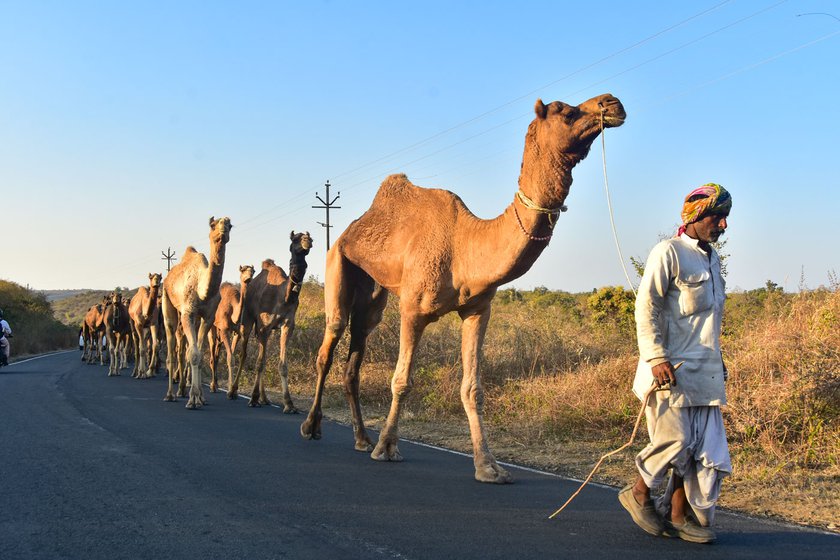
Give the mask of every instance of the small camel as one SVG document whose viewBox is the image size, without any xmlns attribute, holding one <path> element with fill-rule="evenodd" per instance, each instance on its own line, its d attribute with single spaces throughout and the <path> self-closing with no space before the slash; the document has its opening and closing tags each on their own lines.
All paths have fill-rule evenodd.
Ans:
<svg viewBox="0 0 840 560">
<path fill-rule="evenodd" d="M 236 398 L 238 391 L 238 385 L 247 352 L 247 346 L 251 331 L 255 330 L 259 346 L 257 361 L 257 371 L 249 405 L 253 407 L 271 403 L 266 396 L 263 377 L 266 355 L 266 347 L 271 330 L 280 327 L 280 336 L 279 369 L 283 393 L 284 413 L 297 413 L 288 388 L 287 345 L 295 326 L 295 317 L 299 302 L 299 296 L 307 267 L 306 258 L 313 244 L 310 232 L 298 233 L 292 231 L 290 249 L 291 255 L 289 276 L 270 259 L 263 261 L 261 271 L 251 282 L 243 306 L 240 333 L 242 343 L 236 376 L 228 391 L 228 399 Z"/>
<path fill-rule="evenodd" d="M 210 261 L 192 246 L 187 248 L 179 263 L 172 268 L 163 282 L 162 309 L 167 340 L 167 352 L 168 388 L 164 401 L 174 401 L 173 380 L 176 364 L 176 332 L 178 323 L 182 326 L 186 344 L 186 357 L 189 362 L 191 375 L 190 393 L 186 408 L 191 409 L 199 408 L 205 404 L 201 382 L 201 363 L 203 355 L 203 347 L 209 329 L 213 322 L 215 310 L 213 303 L 219 290 L 223 273 L 226 247 L 232 226 L 227 216 L 217 220 L 212 216 L 209 221 L 210 229 Z M 186 375 L 182 373 L 179 385 L 179 395 L 185 395 Z"/>
<path fill-rule="evenodd" d="M 137 378 L 149 378 L 154 377 L 158 362 L 158 355 L 157 351 L 158 343 L 159 298 L 162 279 L 162 275 L 158 273 L 149 273 L 149 287 L 141 286 L 131 300 L 128 309 L 132 324 L 134 335 L 134 348 L 135 362 L 133 376 Z M 150 337 L 150 355 L 147 361 L 147 341 Z"/>
<path fill-rule="evenodd" d="M 511 204 L 496 219 L 486 220 L 474 217 L 459 197 L 449 191 L 416 187 L 403 175 L 392 175 L 383 182 L 367 212 L 350 224 L 328 252 L 325 279 L 326 328 L 316 361 L 317 378 L 314 402 L 300 430 L 303 438 L 321 438 L 321 400 L 336 345 L 349 323 L 350 345 L 343 379 L 352 417 L 356 450 L 371 451 L 371 458 L 381 461 L 402 461 L 398 447 L 398 422 L 404 400 L 411 389 L 415 351 L 425 327 L 453 310 L 462 318 L 462 350 L 463 375 L 460 394 L 469 423 L 474 453 L 475 479 L 491 483 L 512 483 L 511 475 L 498 464 L 490 450 L 483 423 L 484 392 L 479 371 L 481 348 L 490 316 L 491 303 L 498 287 L 525 274 L 547 246 L 572 184 L 572 168 L 584 158 L 603 127 L 619 127 L 627 116 L 618 98 L 603 94 L 574 107 L 558 101 L 545 105 L 539 98 L 535 105 L 535 118 L 528 127 L 518 189 Z M 381 321 L 389 291 L 398 297 L 401 317 L 399 358 L 391 381 L 392 405 L 375 449 L 366 432 L 359 401 L 359 373 L 369 332 Z"/>
<path fill-rule="evenodd" d="M 83 325 L 84 350 L 82 360 L 89 364 L 94 362 L 97 356 L 99 357 L 100 365 L 104 365 L 104 355 L 101 342 L 104 333 L 103 314 L 109 300 L 109 295 L 104 295 L 102 302 L 90 307 L 84 318 Z"/>
<path fill-rule="evenodd" d="M 219 292 L 214 324 L 208 331 L 208 346 L 210 353 L 209 361 L 211 372 L 210 390 L 215 393 L 218 389 L 217 376 L 217 365 L 221 344 L 225 347 L 228 372 L 228 387 L 233 385 L 232 355 L 235 350 L 237 332 L 239 327 L 243 302 L 247 292 L 248 285 L 254 276 L 255 270 L 252 265 L 244 265 L 239 267 L 240 273 L 240 287 L 235 286 L 227 282 L 222 283 Z M 235 335 L 233 345 L 231 347 L 231 334 Z"/>
<path fill-rule="evenodd" d="M 118 292 L 112 292 L 110 302 L 105 308 L 103 315 L 103 321 L 105 328 L 105 334 L 108 344 L 110 359 L 108 376 L 118 376 L 120 371 L 127 365 L 126 349 L 131 335 L 132 328 L 128 310 L 122 300 L 122 294 Z"/>
</svg>

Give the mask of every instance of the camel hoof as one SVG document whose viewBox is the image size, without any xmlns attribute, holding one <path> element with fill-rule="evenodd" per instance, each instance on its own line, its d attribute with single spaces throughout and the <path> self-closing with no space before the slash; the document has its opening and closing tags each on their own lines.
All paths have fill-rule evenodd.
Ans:
<svg viewBox="0 0 840 560">
<path fill-rule="evenodd" d="M 218 388 L 216 384 L 215 383 L 211 383 L 210 387 L 210 391 L 213 393 L 216 393 Z"/>
<path fill-rule="evenodd" d="M 285 404 L 284 406 L 283 413 L 286 414 L 299 414 L 299 410 L 295 408 L 293 404 Z"/>
<path fill-rule="evenodd" d="M 251 407 L 261 407 L 261 404 L 256 400 L 252 398 L 252 399 L 249 400 L 248 406 Z"/>
<path fill-rule="evenodd" d="M 319 427 L 313 429 L 313 421 L 308 420 L 301 424 L 300 431 L 301 435 L 304 439 L 311 440 L 317 440 L 321 439 L 321 432 Z"/>
<path fill-rule="evenodd" d="M 361 452 L 372 452 L 374 448 L 373 442 L 369 441 L 355 441 L 355 450 Z"/>
<path fill-rule="evenodd" d="M 513 483 L 513 479 L 510 473 L 495 463 L 493 464 L 476 468 L 475 479 L 480 482 L 495 484 L 509 484 Z"/>
<path fill-rule="evenodd" d="M 234 392 L 229 391 L 228 393 L 227 391 L 227 397 L 229 400 L 233 400 L 237 399 L 238 395 L 238 393 L 234 391 Z"/>
<path fill-rule="evenodd" d="M 404 460 L 400 453 L 396 444 L 390 445 L 379 443 L 371 454 L 371 459 L 378 461 L 385 461 L 400 462 Z"/>
<path fill-rule="evenodd" d="M 163 400 L 166 402 L 175 402 L 176 400 L 176 399 L 173 395 L 169 394 L 167 394 L 164 398 Z"/>
</svg>

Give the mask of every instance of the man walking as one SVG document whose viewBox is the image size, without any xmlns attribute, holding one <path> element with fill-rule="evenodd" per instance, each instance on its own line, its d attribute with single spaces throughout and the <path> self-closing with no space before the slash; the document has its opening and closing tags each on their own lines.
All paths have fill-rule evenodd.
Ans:
<svg viewBox="0 0 840 560">
<path fill-rule="evenodd" d="M 718 254 L 711 245 L 724 233 L 732 203 L 731 195 L 720 185 L 709 183 L 694 190 L 686 197 L 681 214 L 682 222 L 676 237 L 661 242 L 651 251 L 637 295 L 635 312 L 640 358 L 633 389 L 640 400 L 653 385 L 657 390 L 647 399 L 646 414 L 650 443 L 635 459 L 639 475 L 635 483 L 624 488 L 619 495 L 620 502 L 640 527 L 650 534 L 677 537 L 691 542 L 708 543 L 716 538 L 711 528 L 722 479 L 731 473 L 731 465 L 720 406 L 726 404 L 725 385 L 726 371 L 720 351 L 721 324 L 725 295 Z M 654 502 L 650 490 L 660 485 L 669 469 L 671 473 L 665 493 Z"/>
</svg>

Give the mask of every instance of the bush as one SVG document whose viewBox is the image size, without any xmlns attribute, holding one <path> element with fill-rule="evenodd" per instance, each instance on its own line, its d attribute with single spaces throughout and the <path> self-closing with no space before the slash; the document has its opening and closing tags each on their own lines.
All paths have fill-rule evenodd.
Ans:
<svg viewBox="0 0 840 560">
<path fill-rule="evenodd" d="M 45 296 L 23 287 L 13 282 L 0 280 L 0 307 L 4 312 L 4 317 L 9 323 L 14 335 L 11 341 L 12 356 L 33 354 L 42 352 L 75 347 L 78 342 L 78 328 L 69 327 L 58 322 L 53 316 L 53 312 Z"/>
</svg>

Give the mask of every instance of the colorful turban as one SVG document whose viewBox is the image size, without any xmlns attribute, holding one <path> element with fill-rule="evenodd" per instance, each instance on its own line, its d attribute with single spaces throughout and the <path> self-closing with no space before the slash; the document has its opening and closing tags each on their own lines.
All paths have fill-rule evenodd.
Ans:
<svg viewBox="0 0 840 560">
<path fill-rule="evenodd" d="M 694 190 L 686 196 L 681 215 L 682 220 L 682 224 L 679 229 L 677 235 L 681 235 L 685 230 L 687 225 L 697 221 L 709 214 L 716 213 L 729 213 L 732 205 L 732 198 L 728 191 L 720 185 L 713 183 L 708 183 Z"/>
</svg>

